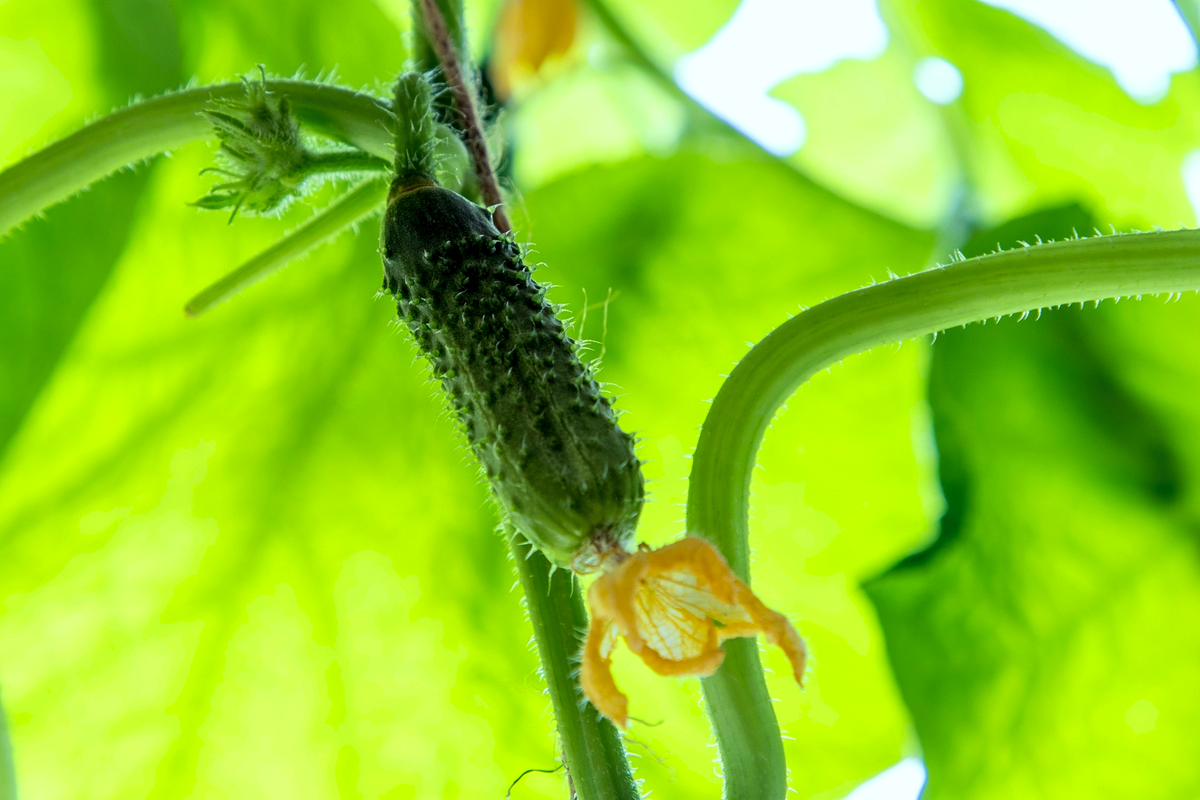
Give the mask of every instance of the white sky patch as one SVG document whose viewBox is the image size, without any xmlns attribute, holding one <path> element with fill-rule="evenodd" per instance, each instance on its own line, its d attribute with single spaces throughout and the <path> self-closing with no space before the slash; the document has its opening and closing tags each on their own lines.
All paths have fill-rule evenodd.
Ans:
<svg viewBox="0 0 1200 800">
<path fill-rule="evenodd" d="M 1171 0 L 980 0 L 989 5 L 1007 10 L 1045 29 L 1078 54 L 1110 70 L 1119 85 L 1133 98 L 1144 103 L 1157 102 L 1168 92 L 1171 74 L 1193 68 L 1197 60 L 1196 46 Z"/>
<path fill-rule="evenodd" d="M 888 33 L 878 13 L 875 0 L 743 0 L 731 18 L 704 46 L 676 62 L 675 79 L 686 92 L 771 152 L 786 156 L 799 148 L 805 137 L 804 120 L 792 106 L 767 95 L 768 90 L 795 74 L 821 72 L 844 58 L 868 60 L 881 56 L 887 45 Z"/>
<path fill-rule="evenodd" d="M 680 86 L 698 101 L 776 155 L 789 155 L 802 145 L 806 132 L 803 118 L 791 105 L 767 96 L 769 89 L 795 74 L 821 72 L 843 59 L 869 60 L 880 56 L 887 47 L 888 33 L 873 0 L 743 0 L 730 19 L 703 47 L 677 61 L 674 75 Z M 979 0 L 995 7 L 1005 9 L 1043 28 L 1085 58 L 1109 69 L 1120 86 L 1133 98 L 1144 103 L 1156 102 L 1168 91 L 1171 74 L 1193 68 L 1197 61 L 1197 47 L 1170 0 Z M 962 76 L 953 65 L 939 59 L 926 59 L 919 63 L 913 78 L 924 95 L 937 104 L 952 101 L 961 90 Z"/>
<path fill-rule="evenodd" d="M 929 100 L 940 105 L 951 103 L 961 95 L 963 88 L 963 76 L 955 65 L 939 57 L 926 57 L 917 63 L 914 69 L 914 80 L 919 91 Z"/>
<path fill-rule="evenodd" d="M 926 781 L 926 771 L 923 763 L 919 758 L 909 757 L 861 784 L 847 796 L 846 800 L 918 800 Z"/>
</svg>

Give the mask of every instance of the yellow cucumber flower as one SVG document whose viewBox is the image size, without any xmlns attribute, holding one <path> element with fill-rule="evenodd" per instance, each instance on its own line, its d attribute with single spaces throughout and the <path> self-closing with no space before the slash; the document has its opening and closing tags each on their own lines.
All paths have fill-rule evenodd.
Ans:
<svg viewBox="0 0 1200 800">
<path fill-rule="evenodd" d="M 627 698 L 617 687 L 611 673 L 611 654 L 619 636 L 656 674 L 673 677 L 712 675 L 725 657 L 720 645 L 725 639 L 763 634 L 767 640 L 782 648 L 790 661 L 796 681 L 801 684 L 807 656 L 804 643 L 786 617 L 767 608 L 733 572 L 713 545 L 700 538 L 688 537 L 654 551 L 643 545 L 634 553 L 615 553 L 606 561 L 606 570 L 591 586 L 587 597 L 592 620 L 583 651 L 580 678 L 584 694 L 601 713 L 623 729 L 628 725 Z"/>
<path fill-rule="evenodd" d="M 491 74 L 494 85 L 502 97 L 510 95 L 514 78 L 527 78 L 537 75 L 547 60 L 564 56 L 574 44 L 578 22 L 578 0 L 506 0 L 501 7 L 496 29 L 495 44 L 491 62 Z"/>
</svg>

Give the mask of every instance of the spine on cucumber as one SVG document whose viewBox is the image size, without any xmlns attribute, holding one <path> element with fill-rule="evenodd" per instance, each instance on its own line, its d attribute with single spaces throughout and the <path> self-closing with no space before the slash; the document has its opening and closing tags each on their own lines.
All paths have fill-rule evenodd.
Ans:
<svg viewBox="0 0 1200 800">
<path fill-rule="evenodd" d="M 499 233 L 484 210 L 452 191 L 406 176 L 395 179 L 389 198 L 381 236 L 386 288 L 396 297 L 398 311 L 440 381 L 497 500 L 514 526 L 555 563 L 584 571 L 594 565 L 588 553 L 623 545 L 632 535 L 643 501 L 643 480 L 632 437 L 619 427 L 610 403 L 591 374 L 523 258 L 519 246 Z"/>
</svg>

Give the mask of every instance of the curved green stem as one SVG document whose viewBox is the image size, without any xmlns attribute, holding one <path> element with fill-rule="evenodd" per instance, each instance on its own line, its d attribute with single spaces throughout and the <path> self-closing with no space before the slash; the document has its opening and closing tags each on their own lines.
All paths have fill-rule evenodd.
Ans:
<svg viewBox="0 0 1200 800">
<path fill-rule="evenodd" d="M 149 99 L 114 112 L 0 172 L 0 234 L 123 167 L 214 135 L 211 124 L 199 113 L 214 99 L 239 99 L 245 91 L 242 83 L 227 83 L 190 89 Z M 340 87 L 306 81 L 267 80 L 268 90 L 286 95 L 299 119 L 313 130 L 355 146 L 390 163 L 393 156 L 391 112 L 381 99 Z"/>
<path fill-rule="evenodd" d="M 639 796 L 626 759 L 623 745 L 615 727 L 584 700 L 576 675 L 578 658 L 588 621 L 581 592 L 569 570 L 555 569 L 541 552 L 531 547 L 522 535 L 509 535 L 510 545 L 524 591 L 537 646 L 554 711 L 565 764 L 576 796 L 582 800 L 636 800 Z"/>
<path fill-rule="evenodd" d="M 184 311 L 190 317 L 196 317 L 278 271 L 291 262 L 302 257 L 315 248 L 332 240 L 347 228 L 382 209 L 382 203 L 389 179 L 375 179 L 362 183 L 265 250 L 197 294 L 185 306 Z"/>
<path fill-rule="evenodd" d="M 769 334 L 740 362 L 720 389 L 701 431 L 689 483 L 687 519 L 689 533 L 704 536 L 718 546 L 733 569 L 747 582 L 749 578 L 748 516 L 752 470 L 764 430 L 782 403 L 810 376 L 852 354 L 974 322 L 1051 307 L 1104 299 L 1200 290 L 1200 231 L 1176 231 L 1065 241 L 979 257 L 844 294 L 801 313 Z M 785 764 L 777 726 L 753 642 L 730 649 L 722 667 L 703 684 L 726 778 L 727 800 L 781 800 L 785 792 Z"/>
</svg>

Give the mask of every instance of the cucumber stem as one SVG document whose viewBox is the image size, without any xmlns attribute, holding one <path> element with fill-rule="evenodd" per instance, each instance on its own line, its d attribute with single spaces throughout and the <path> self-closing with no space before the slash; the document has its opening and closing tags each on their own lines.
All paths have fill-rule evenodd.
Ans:
<svg viewBox="0 0 1200 800">
<path fill-rule="evenodd" d="M 589 621 L 581 592 L 569 570 L 556 568 L 526 538 L 509 528 L 506 533 L 524 592 L 542 669 L 551 698 L 571 800 L 637 800 L 639 796 L 618 730 L 585 701 L 577 678 L 578 658 Z M 460 33 L 461 4 L 453 0 L 440 0 L 446 14 L 437 0 L 414 0 L 414 27 L 418 32 L 418 64 L 428 69 L 420 60 L 426 45 L 435 53 L 460 119 L 462 138 L 472 161 L 484 204 L 491 206 L 493 223 L 503 233 L 511 231 L 474 103 L 474 96 L 461 67 L 465 44 Z M 447 30 L 447 17 L 455 28 Z"/>
<path fill-rule="evenodd" d="M 1102 299 L 1200 291 L 1200 230 L 1186 230 L 1069 240 L 981 256 L 840 295 L 790 319 L 753 347 L 724 382 L 705 420 L 695 452 L 688 493 L 687 527 L 690 534 L 705 536 L 719 548 L 735 572 L 749 584 L 748 514 L 753 466 L 766 427 L 784 401 L 813 374 L 852 354 L 983 320 Z M 702 681 L 724 771 L 726 800 L 782 800 L 786 791 L 786 769 L 779 732 L 753 641 L 726 643 L 727 658 L 716 674 Z"/>
<path fill-rule="evenodd" d="M 576 666 L 588 620 L 580 587 L 576 586 L 570 570 L 553 568 L 548 559 L 522 536 L 508 531 L 507 535 L 525 596 L 545 680 L 548 687 L 573 797 L 583 800 L 635 800 L 639 797 L 618 731 L 608 720 L 600 716 L 584 699 L 576 677 Z"/>
</svg>

